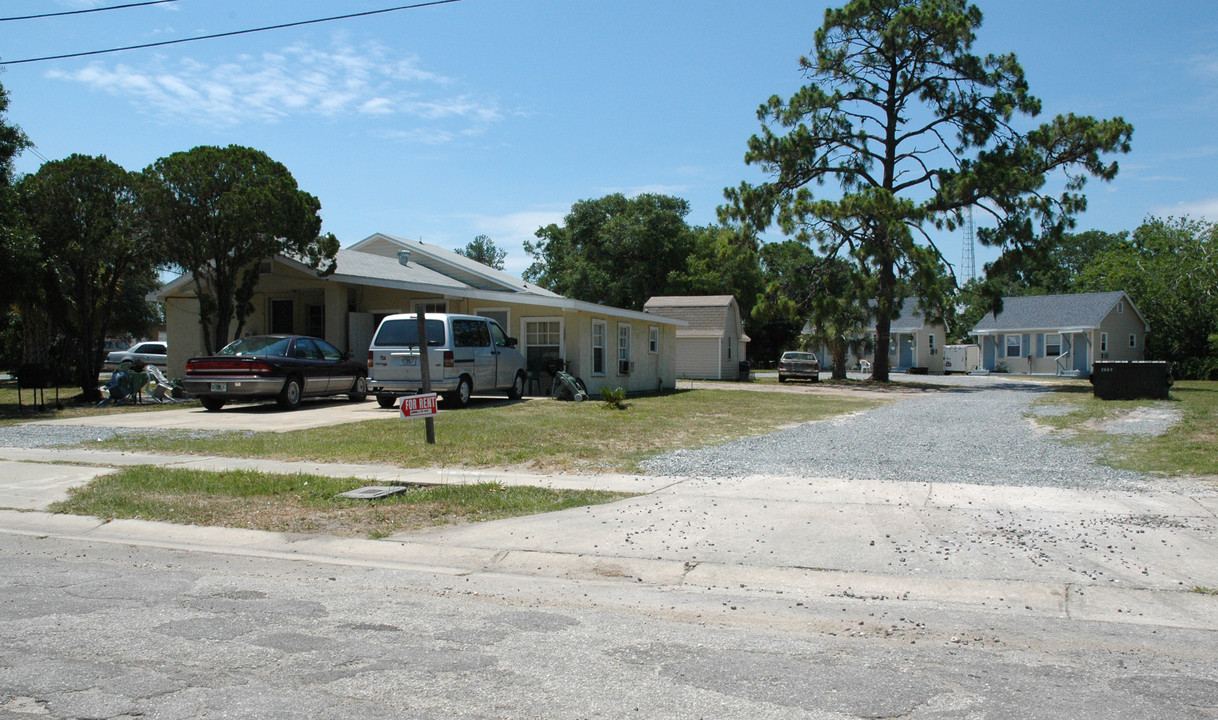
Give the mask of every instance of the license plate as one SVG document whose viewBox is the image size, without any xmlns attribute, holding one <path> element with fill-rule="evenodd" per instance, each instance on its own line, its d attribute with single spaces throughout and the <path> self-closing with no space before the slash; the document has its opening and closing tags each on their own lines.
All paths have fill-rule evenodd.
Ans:
<svg viewBox="0 0 1218 720">
<path fill-rule="evenodd" d="M 401 357 L 397 359 L 400 366 L 412 367 L 416 367 L 419 363 L 419 359 L 416 357 Z"/>
<path fill-rule="evenodd" d="M 215 392 L 223 392 L 227 391 L 227 383 L 210 383 L 210 391 Z"/>
</svg>

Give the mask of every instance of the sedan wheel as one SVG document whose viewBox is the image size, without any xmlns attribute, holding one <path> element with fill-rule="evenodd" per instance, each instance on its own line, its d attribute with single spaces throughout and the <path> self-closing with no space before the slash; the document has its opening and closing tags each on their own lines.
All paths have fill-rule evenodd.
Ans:
<svg viewBox="0 0 1218 720">
<path fill-rule="evenodd" d="M 227 403 L 227 399 L 211 396 L 202 396 L 200 400 L 204 408 L 210 411 L 218 411 Z"/>
<path fill-rule="evenodd" d="M 299 406 L 302 397 L 301 384 L 299 379 L 294 376 L 288 379 L 278 397 L 278 403 L 281 408 L 286 409 L 294 409 Z"/>
<path fill-rule="evenodd" d="M 365 376 L 357 376 L 355 380 L 352 388 L 348 395 L 349 400 L 355 402 L 363 402 L 367 397 L 367 382 Z"/>
</svg>

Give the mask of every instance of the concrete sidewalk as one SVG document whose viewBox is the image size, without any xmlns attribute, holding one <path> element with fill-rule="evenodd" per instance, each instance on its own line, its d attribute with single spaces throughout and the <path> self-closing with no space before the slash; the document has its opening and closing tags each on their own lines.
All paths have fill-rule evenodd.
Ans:
<svg viewBox="0 0 1218 720">
<path fill-rule="evenodd" d="M 431 470 L 79 450 L 0 450 L 0 507 L 35 510 L 65 496 L 68 488 L 118 467 L 143 464 L 211 470 L 234 468 L 358 477 L 373 481 L 457 483 L 493 480 L 501 483 L 617 490 L 647 494 L 615 503 L 368 540 L 196 527 L 130 520 L 111 521 L 33 512 L 0 511 L 0 534 L 43 535 L 213 553 L 295 559 L 312 563 L 419 569 L 440 573 L 503 573 L 574 580 L 619 581 L 690 592 L 790 593 L 810 603 L 852 598 L 885 603 L 909 603 L 1022 615 L 1207 629 L 1218 629 L 1218 598 L 1192 590 L 1218 587 L 1218 497 L 1212 489 L 1165 486 L 1142 492 L 1093 491 L 815 478 L 756 477 L 725 480 L 628 476 L 540 476 L 508 472 Z"/>
</svg>

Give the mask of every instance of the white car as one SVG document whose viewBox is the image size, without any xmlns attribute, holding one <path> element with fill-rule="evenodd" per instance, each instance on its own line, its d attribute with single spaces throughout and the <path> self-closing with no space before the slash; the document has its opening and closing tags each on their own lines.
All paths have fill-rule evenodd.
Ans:
<svg viewBox="0 0 1218 720">
<path fill-rule="evenodd" d="M 138 343 L 134 346 L 127 349 L 108 353 L 105 365 L 112 370 L 124 361 L 142 360 L 146 365 L 154 365 L 163 368 L 167 365 L 167 344 L 163 342 L 152 341 Z"/>
<path fill-rule="evenodd" d="M 504 392 L 513 400 L 523 396 L 527 379 L 524 356 L 517 348 L 517 339 L 509 337 L 495 320 L 480 316 L 439 313 L 425 315 L 425 329 L 431 390 L 441 393 L 450 406 L 465 407 L 474 393 Z M 417 314 L 391 314 L 380 323 L 369 349 L 367 363 L 367 390 L 375 394 L 381 407 L 392 408 L 399 396 L 421 393 L 420 351 Z"/>
</svg>

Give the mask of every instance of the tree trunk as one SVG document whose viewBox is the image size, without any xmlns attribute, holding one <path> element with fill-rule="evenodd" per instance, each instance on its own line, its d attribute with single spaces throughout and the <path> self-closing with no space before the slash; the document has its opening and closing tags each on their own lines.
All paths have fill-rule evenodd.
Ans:
<svg viewBox="0 0 1218 720">
<path fill-rule="evenodd" d="M 878 382 L 889 382 L 890 372 L 891 319 L 893 314 L 896 280 L 893 261 L 886 259 L 881 261 L 877 296 L 876 319 L 876 343 L 873 361 L 872 380 Z"/>
<path fill-rule="evenodd" d="M 848 348 L 845 341 L 833 344 L 831 350 L 833 361 L 832 379 L 837 380 L 845 380 L 847 377 L 847 370 Z"/>
</svg>

